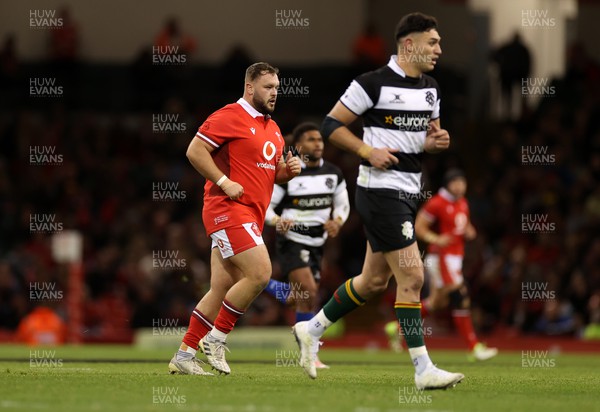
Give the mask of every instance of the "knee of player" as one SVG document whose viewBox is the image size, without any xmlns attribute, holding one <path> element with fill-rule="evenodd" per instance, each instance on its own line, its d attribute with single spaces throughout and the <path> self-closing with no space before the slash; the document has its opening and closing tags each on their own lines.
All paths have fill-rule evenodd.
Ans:
<svg viewBox="0 0 600 412">
<path fill-rule="evenodd" d="M 466 288 L 460 288 L 452 291 L 448 294 L 449 304 L 452 309 L 468 309 L 470 306 L 470 300 L 466 291 Z"/>
<path fill-rule="evenodd" d="M 373 276 L 368 279 L 367 286 L 370 292 L 375 293 L 380 293 L 386 290 L 388 285 L 389 279 L 390 278 L 378 276 Z"/>
<path fill-rule="evenodd" d="M 258 267 L 253 269 L 252 272 L 245 274 L 247 278 L 254 282 L 260 287 L 264 289 L 268 284 L 271 277 L 271 266 L 267 267 Z"/>
<path fill-rule="evenodd" d="M 409 288 L 414 291 L 420 291 L 424 284 L 424 273 L 421 267 L 416 267 L 409 270 L 405 270 L 401 273 L 400 278 L 404 280 L 402 283 L 406 285 Z"/>
</svg>

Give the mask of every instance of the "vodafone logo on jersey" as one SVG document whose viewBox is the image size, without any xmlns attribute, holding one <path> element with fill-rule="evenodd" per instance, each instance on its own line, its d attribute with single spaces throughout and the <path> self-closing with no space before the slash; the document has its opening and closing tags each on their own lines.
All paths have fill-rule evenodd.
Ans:
<svg viewBox="0 0 600 412">
<path fill-rule="evenodd" d="M 269 161 L 275 156 L 276 152 L 276 147 L 274 143 L 270 141 L 266 141 L 263 147 L 263 155 L 267 161 Z"/>
<path fill-rule="evenodd" d="M 274 143 L 270 141 L 266 141 L 263 147 L 263 155 L 267 162 L 256 162 L 257 167 L 266 169 L 275 170 L 275 165 L 268 163 L 277 153 L 277 149 Z"/>
</svg>

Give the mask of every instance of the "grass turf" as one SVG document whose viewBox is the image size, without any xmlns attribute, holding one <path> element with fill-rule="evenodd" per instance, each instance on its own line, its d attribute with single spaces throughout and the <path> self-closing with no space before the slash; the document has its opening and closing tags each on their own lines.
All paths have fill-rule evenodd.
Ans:
<svg viewBox="0 0 600 412">
<path fill-rule="evenodd" d="M 255 350 L 234 349 L 228 356 L 233 375 L 210 377 L 171 375 L 167 373 L 167 364 L 173 352 L 162 350 L 142 350 L 121 346 L 96 346 L 37 348 L 0 345 L 0 410 L 37 411 L 152 411 L 173 410 L 227 412 L 305 412 L 488 411 L 600 411 L 600 355 L 534 354 L 529 367 L 523 367 L 522 353 L 503 353 L 487 363 L 468 363 L 463 352 L 432 351 L 432 360 L 447 370 L 464 372 L 466 379 L 455 388 L 444 391 L 416 392 L 413 379 L 413 368 L 406 353 L 399 355 L 384 351 L 376 352 L 341 350 L 322 350 L 320 358 L 330 364 L 331 370 L 321 371 L 317 380 L 310 380 L 295 364 L 297 351 Z"/>
</svg>

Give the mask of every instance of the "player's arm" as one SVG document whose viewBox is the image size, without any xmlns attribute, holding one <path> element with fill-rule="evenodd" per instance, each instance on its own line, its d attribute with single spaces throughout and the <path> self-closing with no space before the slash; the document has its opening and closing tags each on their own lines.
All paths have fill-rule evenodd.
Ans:
<svg viewBox="0 0 600 412">
<path fill-rule="evenodd" d="M 283 199 L 286 193 L 286 188 L 279 185 L 275 185 L 271 200 L 266 212 L 266 216 L 265 223 L 271 226 L 275 226 L 278 232 L 284 233 L 292 227 L 293 221 L 289 219 L 282 218 L 282 217 L 276 214 L 275 210 L 280 203 Z"/>
<path fill-rule="evenodd" d="M 438 118 L 430 121 L 429 126 L 425 140 L 423 150 L 426 152 L 434 154 L 440 152 L 449 148 L 450 142 L 450 138 L 449 134 L 446 130 L 441 128 L 440 122 L 440 118 Z"/>
<path fill-rule="evenodd" d="M 323 122 L 321 129 L 321 133 L 324 139 L 328 139 L 335 145 L 349 152 L 354 153 L 366 160 L 373 166 L 380 169 L 385 169 L 392 165 L 398 163 L 398 158 L 391 153 L 397 150 L 389 148 L 374 148 L 364 143 L 361 139 L 351 132 L 347 126 L 354 122 L 359 117 L 339 101 L 328 114 Z"/>
<path fill-rule="evenodd" d="M 333 201 L 332 218 L 325 222 L 324 227 L 330 237 L 334 238 L 338 235 L 339 231 L 348 218 L 350 210 L 349 198 L 345 181 L 343 179 L 338 185 L 334 194 Z"/>
<path fill-rule="evenodd" d="M 211 153 L 214 149 L 211 145 L 194 136 L 187 150 L 186 155 L 193 167 L 204 177 L 219 186 L 233 200 L 239 199 L 243 195 L 244 189 L 240 184 L 229 179 L 218 167 L 212 158 Z"/>
<path fill-rule="evenodd" d="M 464 239 L 468 241 L 474 240 L 477 236 L 477 231 L 473 224 L 472 223 L 470 217 L 470 212 L 468 209 L 468 205 L 467 207 L 467 224 L 465 228 Z"/>
<path fill-rule="evenodd" d="M 432 244 L 443 247 L 449 244 L 452 239 L 451 235 L 445 234 L 439 234 L 432 230 L 433 223 L 435 222 L 435 218 L 433 217 L 427 212 L 422 209 L 418 213 L 415 221 L 415 231 L 417 238 L 426 242 Z"/>
<path fill-rule="evenodd" d="M 301 172 L 301 168 L 300 159 L 297 157 L 292 155 L 291 151 L 288 151 L 285 161 L 281 158 L 278 164 L 276 172 L 275 183 L 280 184 L 286 183 Z"/>
</svg>

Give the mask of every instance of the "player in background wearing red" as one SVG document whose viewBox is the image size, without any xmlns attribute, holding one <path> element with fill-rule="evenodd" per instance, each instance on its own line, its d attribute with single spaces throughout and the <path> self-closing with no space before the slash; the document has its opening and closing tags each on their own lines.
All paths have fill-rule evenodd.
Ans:
<svg viewBox="0 0 600 412">
<path fill-rule="evenodd" d="M 428 253 L 425 259 L 425 269 L 430 281 L 430 296 L 422 301 L 423 311 L 428 314 L 448 306 L 451 308 L 453 321 L 460 334 L 466 341 L 470 352 L 469 360 L 487 360 L 497 355 L 497 349 L 487 347 L 478 340 L 473 327 L 470 309 L 470 301 L 462 273 L 462 265 L 464 257 L 464 241 L 476 238 L 476 231 L 470 220 L 469 206 L 465 197 L 467 182 L 464 173 L 458 169 L 449 169 L 444 176 L 444 186 L 429 200 L 424 205 L 417 215 L 415 225 L 415 231 L 418 238 L 428 243 Z"/>
<path fill-rule="evenodd" d="M 268 252 L 261 235 L 274 184 L 287 182 L 301 172 L 300 160 L 289 152 L 285 161 L 282 157 L 284 142 L 280 129 L 270 116 L 274 110 L 279 86 L 278 69 L 263 61 L 250 66 L 246 71 L 243 97 L 213 113 L 200 127 L 187 150 L 187 156 L 194 167 L 206 180 L 202 218 L 206 232 L 212 239 L 211 266 L 211 288 L 194 309 L 189 326 L 178 351 L 169 362 L 170 373 L 211 375 L 202 369 L 200 361 L 195 358 L 198 347 L 205 354 L 210 365 L 220 373 L 230 374 L 230 368 L 225 359 L 226 339 L 236 322 L 268 283 L 271 275 L 271 264 Z"/>
</svg>

